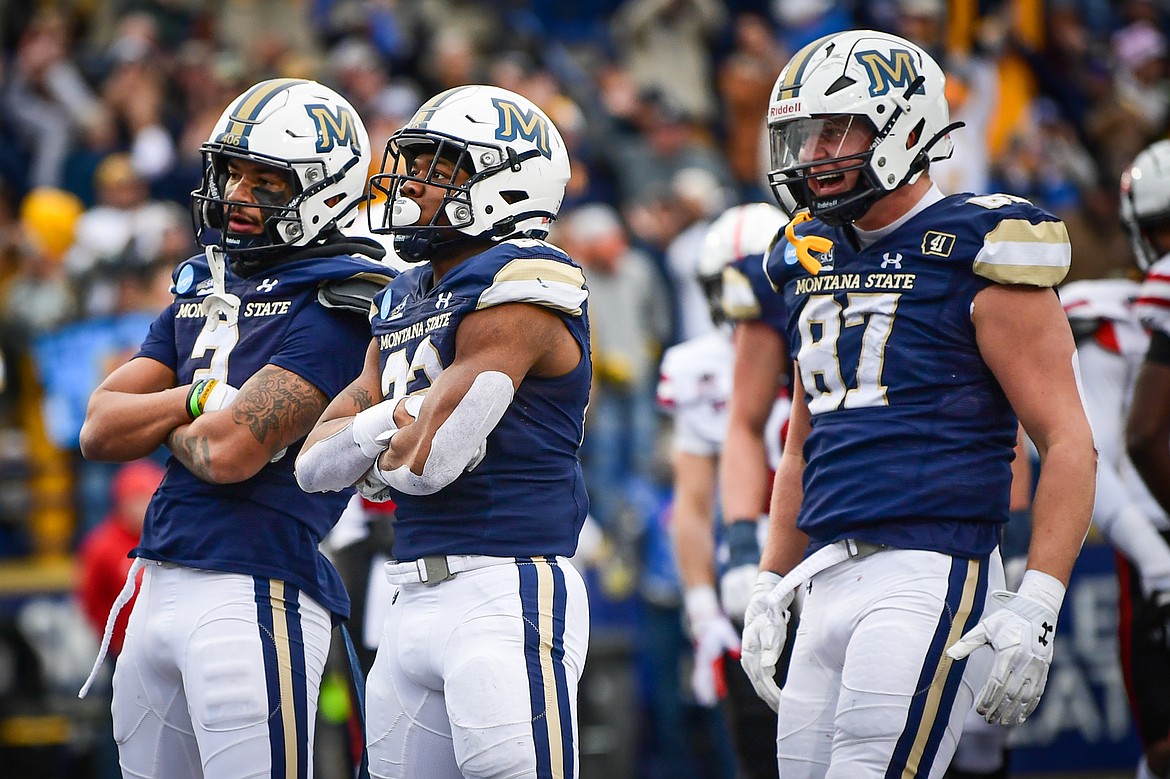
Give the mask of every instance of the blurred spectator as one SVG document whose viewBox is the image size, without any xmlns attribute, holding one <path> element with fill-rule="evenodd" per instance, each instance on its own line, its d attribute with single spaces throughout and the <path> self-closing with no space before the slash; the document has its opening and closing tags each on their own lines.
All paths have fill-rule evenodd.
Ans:
<svg viewBox="0 0 1170 779">
<path fill-rule="evenodd" d="M 636 131 L 613 138 L 607 143 L 607 152 L 617 180 L 620 201 L 623 205 L 638 200 L 657 185 L 669 185 L 675 174 L 686 168 L 701 168 L 713 173 L 722 186 L 732 187 L 734 183 L 725 159 L 708 139 L 696 133 L 692 117 L 665 95 L 652 92 L 639 95 L 639 107 L 635 110 Z"/>
<path fill-rule="evenodd" d="M 0 104 L 20 143 L 29 155 L 29 186 L 61 186 L 63 166 L 76 132 L 96 119 L 99 107 L 96 97 L 71 57 L 73 42 L 64 16 L 54 11 L 45 11 L 34 18 L 20 38 L 0 100 Z"/>
<path fill-rule="evenodd" d="M 111 607 L 126 582 L 132 561 L 127 554 L 138 544 L 147 507 L 164 474 L 163 467 L 149 460 L 139 460 L 119 466 L 110 485 L 111 509 L 102 522 L 86 535 L 78 550 L 78 574 L 75 591 L 88 622 L 99 640 L 104 631 Z M 121 612 L 116 622 L 110 645 L 111 657 L 120 652 L 125 636 L 126 625 L 133 606 L 133 597 Z"/>
<path fill-rule="evenodd" d="M 607 531 L 613 529 L 626 502 L 625 495 L 630 478 L 649 477 L 657 429 L 654 395 L 660 351 L 669 335 L 670 314 L 660 279 L 647 255 L 629 247 L 626 231 L 612 207 L 593 203 L 574 210 L 554 225 L 553 241 L 564 248 L 582 265 L 590 292 L 590 319 L 593 354 L 593 384 L 582 456 L 593 516 Z"/>
<path fill-rule="evenodd" d="M 79 290 L 84 290 L 83 311 L 86 316 L 100 316 L 114 313 L 117 303 L 117 288 L 120 276 L 133 271 L 135 265 L 146 265 L 163 251 L 165 239 L 176 225 L 177 215 L 172 207 L 149 199 L 148 183 L 135 170 L 130 153 L 109 154 L 99 165 L 94 176 L 97 205 L 84 213 L 77 222 L 75 242 L 66 255 L 66 269 Z"/>
<path fill-rule="evenodd" d="M 671 278 L 675 301 L 676 327 L 671 342 L 688 340 L 710 332 L 713 326 L 708 305 L 699 281 L 698 262 L 710 221 L 729 205 L 727 194 L 713 174 L 701 168 L 687 168 L 675 174 L 671 181 L 671 192 L 678 217 L 679 232 L 668 245 L 665 252 L 666 268 Z"/>
<path fill-rule="evenodd" d="M 840 0 L 771 0 L 772 13 L 780 28 L 780 39 L 784 48 L 790 52 L 795 53 L 808 44 L 822 37 L 854 26 L 853 18 L 847 3 Z"/>
<path fill-rule="evenodd" d="M 361 38 L 351 37 L 338 42 L 329 52 L 326 63 L 330 83 L 345 95 L 365 121 L 370 114 L 389 114 L 408 119 L 422 102 L 422 97 L 416 85 L 406 80 L 392 77 L 378 52 L 370 42 Z M 385 141 L 385 137 L 370 132 L 371 142 L 377 145 Z"/>
<path fill-rule="evenodd" d="M 994 61 L 977 52 L 948 50 L 946 43 L 947 5 L 943 0 L 896 0 L 894 4 L 893 31 L 918 44 L 931 53 L 942 66 L 946 75 L 946 93 L 952 122 L 961 122 L 964 126 L 952 132 L 964 152 L 931 166 L 931 177 L 945 194 L 964 192 L 986 194 L 989 190 L 990 164 L 988 142 L 989 127 L 998 103 L 998 74 Z"/>
<path fill-rule="evenodd" d="M 1118 64 L 1115 77 L 1115 86 L 1120 102 L 1141 121 L 1148 136 L 1153 137 L 1166 131 L 1167 113 L 1170 108 L 1170 84 L 1167 80 L 1167 41 L 1162 32 L 1150 22 L 1140 21 L 1130 24 L 1113 35 L 1113 51 Z"/>
<path fill-rule="evenodd" d="M 82 212 L 82 204 L 76 196 L 58 189 L 40 188 L 31 192 L 23 199 L 20 209 L 20 221 L 23 238 L 19 270 L 9 280 L 0 294 L 0 314 L 4 325 L 15 333 L 18 341 L 25 345 L 36 335 L 59 326 L 75 315 L 75 303 L 63 264 L 65 253 L 72 241 L 77 221 Z"/>
<path fill-rule="evenodd" d="M 715 117 L 715 98 L 713 88 L 712 43 L 726 22 L 726 7 L 716 0 L 625 0 L 612 18 L 611 33 L 626 65 L 641 90 L 659 92 L 681 112 L 698 121 L 709 122 Z"/>
<path fill-rule="evenodd" d="M 769 166 L 765 119 L 772 85 L 789 57 L 778 43 L 767 21 L 757 14 L 740 14 L 733 21 L 733 49 L 720 65 L 718 73 L 718 91 L 723 109 L 723 151 L 737 187 L 737 200 L 747 202 L 772 199 L 766 185 L 766 173 Z"/>
</svg>

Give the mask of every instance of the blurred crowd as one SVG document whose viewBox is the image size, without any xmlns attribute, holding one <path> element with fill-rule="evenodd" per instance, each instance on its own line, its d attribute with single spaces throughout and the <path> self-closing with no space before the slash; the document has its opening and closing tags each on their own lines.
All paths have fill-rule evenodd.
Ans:
<svg viewBox="0 0 1170 779">
<path fill-rule="evenodd" d="M 230 99 L 258 80 L 274 77 L 312 78 L 334 87 L 354 104 L 369 130 L 377 166 L 385 139 L 431 94 L 458 84 L 487 82 L 519 92 L 541 106 L 565 136 L 574 169 L 567 199 L 551 238 L 584 266 L 591 292 L 596 383 L 583 454 L 599 540 L 591 549 L 611 593 L 639 591 L 658 606 L 677 598 L 662 532 L 670 488 L 653 396 L 662 349 L 713 327 L 695 274 L 698 252 L 709 221 L 733 204 L 769 199 L 764 119 L 771 86 L 788 57 L 807 42 L 848 27 L 872 27 L 902 34 L 931 51 L 947 70 L 958 154 L 931 172 L 945 192 L 1004 192 L 1025 197 L 1066 219 L 1073 247 L 1072 279 L 1126 275 L 1133 261 L 1117 217 L 1117 181 L 1139 149 L 1167 132 L 1170 110 L 1168 3 L 1158 0 L 580 0 L 41 0 L 0 6 L 0 561 L 68 557 L 111 510 L 114 467 L 82 460 L 76 444 L 89 393 L 110 369 L 133 353 L 152 318 L 169 302 L 170 270 L 194 251 L 188 196 L 200 179 L 199 148 Z"/>
</svg>

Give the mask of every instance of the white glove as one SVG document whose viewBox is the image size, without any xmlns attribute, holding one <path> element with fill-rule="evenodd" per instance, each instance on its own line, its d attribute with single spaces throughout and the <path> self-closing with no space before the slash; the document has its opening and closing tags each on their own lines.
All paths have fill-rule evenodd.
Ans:
<svg viewBox="0 0 1170 779">
<path fill-rule="evenodd" d="M 351 435 L 364 456 L 376 460 L 386 448 L 390 438 L 399 429 L 394 420 L 394 413 L 400 398 L 384 400 L 356 414 L 351 425 Z"/>
<path fill-rule="evenodd" d="M 355 485 L 358 493 L 367 500 L 380 503 L 391 500 L 392 496 L 389 488 L 380 477 L 381 471 L 375 462 Z"/>
<path fill-rule="evenodd" d="M 739 636 L 728 618 L 720 610 L 713 588 L 709 586 L 689 588 L 684 596 L 689 627 L 694 643 L 694 665 L 691 681 L 692 690 L 698 703 L 706 707 L 714 707 L 720 699 L 726 696 L 726 685 L 723 663 L 725 653 L 730 652 L 738 655 L 740 648 Z"/>
<path fill-rule="evenodd" d="M 796 593 L 791 590 L 779 597 L 772 595 L 782 580 L 781 576 L 770 571 L 761 571 L 758 576 L 754 591 L 745 613 L 746 624 L 743 635 L 741 663 L 758 696 L 765 701 L 773 711 L 778 711 L 780 695 L 780 690 L 774 679 L 776 668 L 785 643 L 789 610 Z"/>
<path fill-rule="evenodd" d="M 229 405 L 238 394 L 239 390 L 224 381 L 212 378 L 199 380 L 193 383 L 187 395 L 187 412 L 192 420 L 206 413 L 219 410 Z"/>
<path fill-rule="evenodd" d="M 1036 707 L 1044 690 L 1052 656 L 1057 617 L 1064 594 L 1065 587 L 1055 578 L 1036 570 L 1027 570 L 1017 593 L 1001 590 L 992 593 L 991 598 L 1001 606 L 986 616 L 946 652 L 953 660 L 961 660 L 986 643 L 996 652 L 991 676 L 976 699 L 976 711 L 990 723 L 1008 726 L 1022 724 Z"/>
<path fill-rule="evenodd" d="M 726 570 L 720 579 L 720 596 L 724 611 L 730 617 L 747 625 L 745 617 L 748 605 L 752 597 L 759 570 L 758 564 L 736 566 Z"/>
</svg>

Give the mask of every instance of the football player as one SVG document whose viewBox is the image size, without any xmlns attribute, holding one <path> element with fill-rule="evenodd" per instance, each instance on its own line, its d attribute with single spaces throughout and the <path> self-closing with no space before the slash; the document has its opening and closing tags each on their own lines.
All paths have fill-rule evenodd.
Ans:
<svg viewBox="0 0 1170 779">
<path fill-rule="evenodd" d="M 672 463 L 674 475 L 674 495 L 671 522 L 675 555 L 684 588 L 685 617 L 695 646 L 692 690 L 698 703 L 710 707 L 723 700 L 740 772 L 745 777 L 777 776 L 773 749 L 776 715 L 754 694 L 738 662 L 744 601 L 737 610 L 720 601 L 717 591 L 718 572 L 727 566 L 727 554 L 716 555 L 715 523 L 720 455 L 728 423 L 728 403 L 732 395 L 733 349 L 731 324 L 725 312 L 723 299 L 735 300 L 737 309 L 760 309 L 747 282 L 737 283 L 747 271 L 761 277 L 764 252 L 787 221 L 785 213 L 767 202 L 733 206 L 714 220 L 706 232 L 699 261 L 699 278 L 716 330 L 667 349 L 661 364 L 658 397 L 659 406 L 673 416 Z M 782 427 L 790 404 L 786 391 L 774 399 L 764 435 L 770 459 L 778 462 Z M 753 515 L 751 545 L 756 554 L 749 567 L 755 572 L 759 554 Z M 767 465 L 760 464 L 762 474 L 767 476 Z M 724 285 L 725 270 L 731 283 Z M 769 288 L 767 298 L 777 299 Z"/>
<path fill-rule="evenodd" d="M 1141 778 L 1170 776 L 1170 670 L 1170 589 L 1158 564 L 1158 554 L 1170 540 L 1170 525 L 1165 520 L 1165 513 L 1170 511 L 1170 141 L 1158 141 L 1139 153 L 1121 180 L 1121 216 L 1138 264 L 1146 275 L 1136 295 L 1136 315 L 1149 331 L 1149 344 L 1136 379 L 1126 427 L 1127 452 L 1157 506 L 1143 506 L 1158 524 L 1160 539 L 1138 536 L 1121 549 L 1131 564 L 1121 571 L 1123 598 L 1121 613 L 1122 647 L 1130 653 L 1126 682 L 1145 754 L 1137 775 Z M 1135 525 L 1144 534 L 1148 528 Z"/>
<path fill-rule="evenodd" d="M 80 438 L 86 458 L 124 462 L 147 455 L 163 444 L 170 449 L 166 475 L 151 501 L 130 575 L 107 625 L 132 593 L 135 573 L 146 568 L 113 678 L 113 718 L 122 769 L 128 775 L 182 777 L 308 777 L 311 771 L 318 692 L 333 622 L 347 617 L 350 604 L 337 574 L 317 548 L 349 499 L 346 494 L 303 494 L 293 476 L 294 455 L 328 401 L 360 373 L 367 336 L 365 317 L 374 293 L 390 280 L 377 243 L 342 236 L 362 198 L 370 150 L 362 120 L 340 95 L 316 82 L 280 78 L 255 84 L 227 106 L 202 149 L 202 185 L 192 193 L 194 224 L 205 253 L 181 263 L 173 274 L 174 301 L 153 323 L 138 353 L 94 390 Z"/>
<path fill-rule="evenodd" d="M 786 338 L 792 353 L 793 407 L 781 466 L 776 475 L 767 538 L 743 638 L 743 663 L 758 693 L 778 710 L 778 758 L 782 777 L 940 777 L 948 765 L 972 701 L 985 718 L 1005 725 L 1021 722 L 1033 711 L 1044 689 L 1058 613 L 1091 514 L 1096 455 L 1075 378 L 1073 336 L 1053 288 L 1067 273 L 1071 251 L 1063 222 L 1022 199 L 1005 195 L 944 197 L 930 179 L 929 165 L 952 151 L 944 74 L 930 55 L 903 38 L 856 29 L 823 38 L 798 51 L 777 79 L 768 112 L 774 189 L 788 189 L 802 207 L 766 260 L 769 279 L 784 299 Z M 1006 590 L 998 543 L 1008 512 L 1017 417 L 1038 449 L 1042 465 L 1033 507 L 1033 533 L 1023 580 L 1016 592 Z M 778 689 L 771 675 L 786 640 L 789 607 L 799 587 L 805 598 L 784 690 Z"/>
<path fill-rule="evenodd" d="M 392 497 L 396 504 L 394 560 L 385 571 L 395 590 L 367 688 L 367 740 L 373 777 L 475 777 L 576 775 L 579 771 L 576 697 L 588 640 L 588 604 L 582 578 L 566 559 L 574 553 L 588 506 L 578 455 L 591 376 L 587 297 L 583 272 L 564 252 L 543 240 L 561 204 L 571 169 L 563 140 L 547 116 L 526 98 L 494 86 L 456 86 L 428 100 L 388 141 L 381 172 L 370 180 L 391 205 L 380 230 L 391 234 L 399 257 L 415 264 L 376 297 L 371 314 L 372 336 L 363 374 L 330 404 L 297 462 L 298 480 L 308 490 L 341 490 L 360 480 L 363 494 Z"/>
</svg>

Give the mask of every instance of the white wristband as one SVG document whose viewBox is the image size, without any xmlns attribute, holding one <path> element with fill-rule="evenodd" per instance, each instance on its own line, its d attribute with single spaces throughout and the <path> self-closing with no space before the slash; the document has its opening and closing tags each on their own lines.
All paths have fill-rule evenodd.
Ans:
<svg viewBox="0 0 1170 779">
<path fill-rule="evenodd" d="M 1029 568 L 1024 575 L 1017 594 L 1031 598 L 1051 609 L 1054 614 L 1059 614 L 1066 588 L 1058 579 L 1044 572 Z"/>
</svg>

